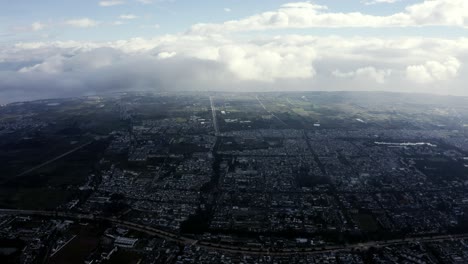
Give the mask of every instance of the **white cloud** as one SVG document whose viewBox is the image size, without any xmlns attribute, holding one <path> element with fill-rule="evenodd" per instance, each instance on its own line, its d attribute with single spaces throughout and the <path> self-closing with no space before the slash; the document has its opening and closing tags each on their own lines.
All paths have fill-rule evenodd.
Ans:
<svg viewBox="0 0 468 264">
<path fill-rule="evenodd" d="M 124 19 L 129 20 L 136 19 L 139 17 L 133 14 L 124 14 L 119 16 L 120 19 Z"/>
<path fill-rule="evenodd" d="M 353 37 L 297 35 L 272 36 L 268 34 L 248 35 L 239 38 L 236 34 L 224 34 L 239 31 L 290 28 L 337 27 L 398 27 L 431 25 L 468 26 L 467 0 L 428 0 L 409 6 L 401 12 L 386 16 L 378 16 L 359 13 L 336 13 L 323 6 L 307 2 L 286 3 L 277 10 L 219 24 L 195 24 L 187 34 L 164 35 L 150 39 L 138 38 L 105 42 L 63 41 L 18 43 L 14 45 L 0 44 L 0 98 L 11 98 L 15 95 L 30 98 L 79 95 L 92 92 L 139 89 L 203 89 L 256 91 L 263 90 L 368 90 L 407 91 L 461 94 L 467 95 L 468 69 L 462 66 L 468 59 L 468 38 L 451 39 L 412 37 Z M 127 19 L 137 18 L 132 14 L 123 14 L 118 21 L 99 22 L 89 18 L 83 18 L 65 21 L 67 25 L 85 28 L 100 25 L 120 25 Z M 48 25 L 38 22 L 22 27 L 23 31 L 41 30 Z M 143 28 L 159 28 L 159 25 L 139 25 Z M 100 1 L 110 5 L 125 1 Z M 162 2 L 139 0 L 144 4 Z"/>
<path fill-rule="evenodd" d="M 365 68 L 360 68 L 354 71 L 346 72 L 342 72 L 339 70 L 335 70 L 333 73 L 334 76 L 341 78 L 350 78 L 358 80 L 371 81 L 373 81 L 379 84 L 381 84 L 385 83 L 386 79 L 390 76 L 392 71 L 387 69 L 388 70 L 379 70 L 373 67 L 363 67 Z"/>
<path fill-rule="evenodd" d="M 459 60 L 452 57 L 443 62 L 435 61 L 428 61 L 423 64 L 418 65 L 414 65 L 408 66 L 406 70 L 406 74 L 408 79 L 417 83 L 428 83 L 436 81 L 443 81 L 451 79 L 456 77 L 459 71 L 461 64 Z"/>
<path fill-rule="evenodd" d="M 100 23 L 96 21 L 89 18 L 79 18 L 81 19 L 77 19 L 67 20 L 66 23 L 67 24 L 74 27 L 84 28 L 88 28 L 97 26 Z"/>
<path fill-rule="evenodd" d="M 231 12 L 232 11 L 231 8 L 224 8 L 224 11 L 227 12 Z"/>
<path fill-rule="evenodd" d="M 313 67 L 313 62 L 316 56 L 315 52 L 313 48 L 280 46 L 272 45 L 268 46 L 238 45 L 226 45 L 217 49 L 216 60 L 223 63 L 227 68 L 241 80 L 247 80 L 274 81 L 275 79 L 294 78 L 311 78 L 315 75 L 315 71 Z"/>
<path fill-rule="evenodd" d="M 99 49 L 94 49 L 71 56 L 67 56 L 60 54 L 49 57 L 45 59 L 40 63 L 34 65 L 21 68 L 18 72 L 25 73 L 32 72 L 50 74 L 63 74 L 67 72 L 90 70 L 95 70 L 109 66 L 114 62 L 118 61 L 120 54 L 114 50 L 106 48 L 97 48 Z"/>
<path fill-rule="evenodd" d="M 272 37 L 266 36 L 247 39 L 240 39 L 219 35 L 204 36 L 200 35 L 181 34 L 162 36 L 150 39 L 137 38 L 110 42 L 86 42 L 66 41 L 19 43 L 13 46 L 1 46 L 0 61 L 7 62 L 3 67 L 10 65 L 22 65 L 18 67 L 0 69 L 0 98 L 9 98 L 18 93 L 26 94 L 29 98 L 57 96 L 72 96 L 92 92 L 139 89 L 179 89 L 183 90 L 210 89 L 233 91 L 296 90 L 366 90 L 405 91 L 462 94 L 468 95 L 466 88 L 468 73 L 460 64 L 468 59 L 468 38 L 449 39 L 431 38 L 416 38 L 326 37 L 291 35 Z M 438 81 L 439 85 L 417 85 Z"/>
<path fill-rule="evenodd" d="M 104 0 L 106 1 L 101 1 L 100 0 L 99 5 L 103 7 L 107 7 L 119 5 L 125 4 L 125 1 L 121 0 Z"/>
<path fill-rule="evenodd" d="M 175 52 L 160 52 L 159 54 L 158 52 L 157 58 L 160 59 L 166 59 L 171 58 L 177 55 L 177 53 Z"/>
<path fill-rule="evenodd" d="M 22 73 L 31 72 L 38 72 L 50 74 L 56 74 L 62 72 L 63 68 L 63 65 L 64 57 L 60 55 L 56 55 L 58 56 L 53 56 L 48 58 L 41 63 L 28 67 L 26 67 L 22 68 L 18 71 Z"/>
<path fill-rule="evenodd" d="M 330 12 L 326 6 L 318 5 L 308 2 L 300 2 L 284 4 L 278 10 L 266 12 L 248 17 L 243 19 L 229 21 L 219 24 L 197 24 L 191 27 L 190 32 L 206 34 L 209 33 L 218 33 L 230 31 L 243 31 L 292 28 L 337 27 L 405 27 L 438 25 L 445 26 L 468 27 L 468 1 L 464 0 L 426 0 L 421 3 L 408 6 L 403 12 L 395 13 L 391 15 L 383 16 L 364 14 L 359 12 L 343 13 Z"/>
</svg>

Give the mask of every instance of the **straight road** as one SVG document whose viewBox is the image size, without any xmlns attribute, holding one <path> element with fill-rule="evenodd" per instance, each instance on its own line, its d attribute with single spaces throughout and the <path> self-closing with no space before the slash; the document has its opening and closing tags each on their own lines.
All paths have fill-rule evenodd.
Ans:
<svg viewBox="0 0 468 264">
<path fill-rule="evenodd" d="M 16 177 L 20 177 L 30 173 L 45 166 L 54 162 L 79 150 L 91 144 L 94 141 L 90 141 L 73 149 L 62 154 L 45 162 L 23 172 L 17 175 Z"/>
<path fill-rule="evenodd" d="M 219 136 L 219 129 L 217 121 L 216 110 L 215 104 L 214 101 L 214 97 L 212 96 L 210 96 L 210 101 L 212 113 L 213 124 L 215 131 L 215 135 L 218 136 Z"/>
<path fill-rule="evenodd" d="M 279 118 L 274 114 L 266 108 L 266 107 L 261 101 L 258 96 L 257 94 L 256 98 L 259 103 L 265 111 L 276 119 L 283 125 L 287 127 L 288 126 L 284 121 Z"/>
</svg>

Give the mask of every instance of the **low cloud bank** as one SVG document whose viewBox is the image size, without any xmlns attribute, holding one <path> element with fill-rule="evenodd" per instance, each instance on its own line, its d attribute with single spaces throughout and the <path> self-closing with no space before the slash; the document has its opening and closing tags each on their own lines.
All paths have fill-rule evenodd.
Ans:
<svg viewBox="0 0 468 264">
<path fill-rule="evenodd" d="M 296 35 L 288 35 L 277 37 L 265 37 L 243 41 L 219 35 L 205 35 L 182 34 L 164 36 L 151 39 L 135 39 L 111 42 L 31 42 L 2 47 L 0 54 L 0 103 L 41 98 L 88 95 L 112 91 L 135 90 L 173 91 L 181 90 L 254 91 L 283 90 L 375 90 L 424 92 L 446 94 L 468 94 L 462 84 L 467 82 L 468 75 L 463 62 L 468 60 L 468 38 L 461 38 L 452 40 L 428 38 L 397 38 L 393 39 L 367 38 L 319 37 Z"/>
</svg>

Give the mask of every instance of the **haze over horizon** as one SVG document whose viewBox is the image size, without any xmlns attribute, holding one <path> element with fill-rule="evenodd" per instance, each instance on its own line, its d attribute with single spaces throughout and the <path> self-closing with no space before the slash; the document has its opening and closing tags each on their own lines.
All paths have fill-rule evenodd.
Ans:
<svg viewBox="0 0 468 264">
<path fill-rule="evenodd" d="M 429 93 L 451 95 L 468 95 L 468 91 L 463 84 L 467 82 L 468 38 L 468 0 L 375 0 L 327 1 L 321 0 L 297 2 L 280 0 L 243 2 L 228 0 L 218 1 L 158 0 L 126 0 L 42 1 L 22 0 L 0 4 L 0 103 L 47 98 L 89 95 L 112 91 L 143 90 L 166 91 L 188 90 L 245 91 L 381 91 Z"/>
</svg>

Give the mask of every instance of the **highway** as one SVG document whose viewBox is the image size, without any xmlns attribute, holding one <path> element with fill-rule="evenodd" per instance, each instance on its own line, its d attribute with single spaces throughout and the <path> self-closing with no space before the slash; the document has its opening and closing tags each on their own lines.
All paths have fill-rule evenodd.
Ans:
<svg viewBox="0 0 468 264">
<path fill-rule="evenodd" d="M 338 252 L 347 252 L 357 250 L 364 250 L 372 247 L 379 248 L 390 246 L 401 245 L 408 243 L 415 243 L 432 242 L 459 239 L 468 239 L 468 234 L 448 235 L 417 237 L 412 237 L 404 239 L 399 239 L 384 241 L 371 241 L 363 243 L 320 247 L 314 248 L 289 248 L 272 250 L 271 248 L 250 248 L 242 246 L 237 247 L 223 244 L 200 241 L 187 237 L 182 236 L 156 228 L 151 226 L 147 226 L 128 221 L 124 221 L 116 218 L 95 216 L 91 214 L 84 214 L 49 211 L 0 209 L 0 214 L 23 215 L 50 217 L 58 217 L 77 220 L 98 221 L 107 221 L 113 224 L 124 226 L 130 229 L 143 232 L 164 239 L 184 245 L 194 245 L 207 250 L 212 250 L 231 253 L 244 254 L 265 255 L 280 256 L 323 253 Z"/>
<path fill-rule="evenodd" d="M 215 131 L 215 135 L 218 136 L 219 136 L 219 129 L 217 121 L 216 110 L 216 109 L 213 96 L 210 96 L 210 101 L 212 113 L 213 124 Z"/>
</svg>

